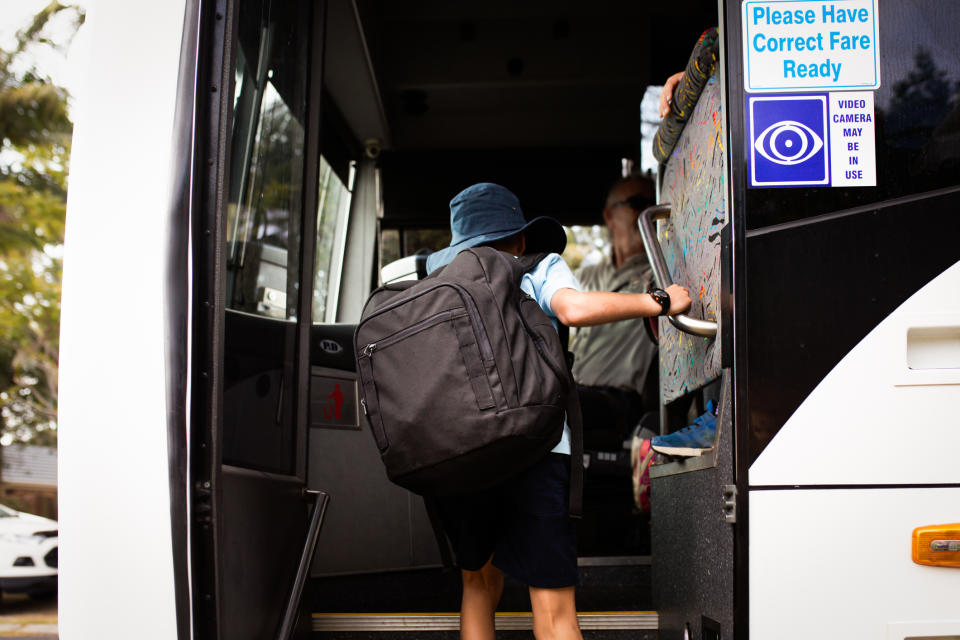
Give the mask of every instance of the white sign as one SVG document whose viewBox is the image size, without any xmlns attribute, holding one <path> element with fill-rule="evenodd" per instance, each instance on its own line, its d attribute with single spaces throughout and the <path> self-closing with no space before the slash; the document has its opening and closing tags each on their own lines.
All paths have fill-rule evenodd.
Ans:
<svg viewBox="0 0 960 640">
<path fill-rule="evenodd" d="M 874 89 L 880 87 L 880 75 L 876 0 L 796 0 L 790 1 L 768 0 L 747 0 L 742 5 L 745 91 L 750 92 L 828 91 Z"/>
<path fill-rule="evenodd" d="M 831 182 L 832 186 L 876 186 L 876 166 L 874 96 L 872 91 L 862 92 L 829 93 L 829 111 Z"/>
</svg>

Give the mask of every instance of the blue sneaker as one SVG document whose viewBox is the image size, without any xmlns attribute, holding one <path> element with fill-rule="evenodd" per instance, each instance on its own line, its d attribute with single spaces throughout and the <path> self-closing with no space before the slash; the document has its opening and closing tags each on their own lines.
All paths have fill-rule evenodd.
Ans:
<svg viewBox="0 0 960 640">
<path fill-rule="evenodd" d="M 716 429 L 716 417 L 714 413 L 714 404 L 712 400 L 707 403 L 706 412 L 694 420 L 690 426 L 670 434 L 654 437 L 651 441 L 652 448 L 659 453 L 674 456 L 699 456 L 705 451 L 713 448 Z"/>
</svg>

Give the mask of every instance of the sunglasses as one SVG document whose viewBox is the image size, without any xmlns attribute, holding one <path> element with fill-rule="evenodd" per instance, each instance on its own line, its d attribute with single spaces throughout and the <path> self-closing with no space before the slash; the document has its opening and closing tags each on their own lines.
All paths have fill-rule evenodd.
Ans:
<svg viewBox="0 0 960 640">
<path fill-rule="evenodd" d="M 612 203 L 610 207 L 616 207 L 622 205 L 627 205 L 636 211 L 641 212 L 647 208 L 655 204 L 653 200 L 646 196 L 639 194 L 637 194 L 623 200 Z"/>
</svg>

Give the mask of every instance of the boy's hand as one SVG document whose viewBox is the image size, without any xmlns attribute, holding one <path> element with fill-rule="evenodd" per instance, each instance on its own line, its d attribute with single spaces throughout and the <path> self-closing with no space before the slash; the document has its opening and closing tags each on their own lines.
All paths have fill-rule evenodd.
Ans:
<svg viewBox="0 0 960 640">
<path fill-rule="evenodd" d="M 675 315 L 683 313 L 689 310 L 691 306 L 691 299 L 687 288 L 676 284 L 672 284 L 665 289 L 670 298 L 670 308 L 667 315 Z"/>
</svg>

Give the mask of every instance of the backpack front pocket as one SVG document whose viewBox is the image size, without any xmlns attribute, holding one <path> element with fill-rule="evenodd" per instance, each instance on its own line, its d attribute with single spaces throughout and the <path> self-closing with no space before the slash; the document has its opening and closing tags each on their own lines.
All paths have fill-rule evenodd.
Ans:
<svg viewBox="0 0 960 640">
<path fill-rule="evenodd" d="M 382 452 L 399 438 L 404 438 L 422 428 L 425 417 L 432 423 L 428 428 L 437 429 L 441 440 L 445 425 L 464 417 L 464 409 L 472 405 L 482 412 L 496 407 L 474 324 L 467 310 L 460 308 L 441 312 L 363 347 L 357 359 L 364 388 L 365 405 L 378 447 Z"/>
</svg>

